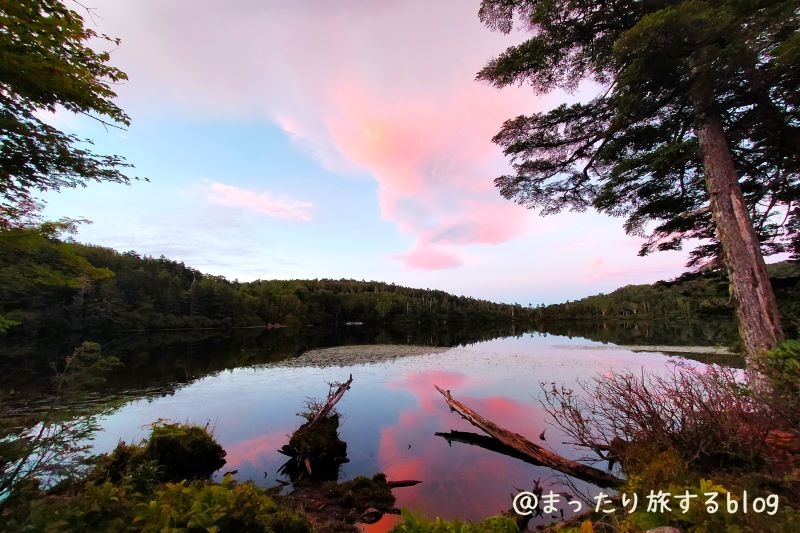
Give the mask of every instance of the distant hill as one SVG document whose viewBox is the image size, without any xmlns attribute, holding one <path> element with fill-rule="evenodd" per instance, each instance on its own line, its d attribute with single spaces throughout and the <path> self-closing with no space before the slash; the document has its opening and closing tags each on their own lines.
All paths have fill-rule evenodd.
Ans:
<svg viewBox="0 0 800 533">
<path fill-rule="evenodd" d="M 661 281 L 648 285 L 627 285 L 608 294 L 600 294 L 573 301 L 536 308 L 535 320 L 539 324 L 552 322 L 575 321 L 631 322 L 642 321 L 671 321 L 677 323 L 710 320 L 717 322 L 726 319 L 734 320 L 735 316 L 726 273 L 722 270 L 686 273 L 672 281 Z M 784 327 L 788 335 L 797 336 L 800 317 L 800 263 L 785 261 L 768 265 L 768 270 L 784 321 Z"/>
<path fill-rule="evenodd" d="M 48 231 L 12 230 L 0 232 L 0 318 L 18 324 L 12 329 L 21 332 L 95 332 L 143 329 L 214 328 L 277 325 L 342 325 L 348 323 L 389 326 L 491 325 L 495 323 L 530 322 L 533 312 L 518 305 L 507 305 L 435 290 L 411 288 L 381 282 L 346 279 L 284 280 L 261 280 L 244 283 L 206 274 L 171 259 L 142 256 L 134 252 L 121 253 L 107 248 L 64 241 Z"/>
</svg>

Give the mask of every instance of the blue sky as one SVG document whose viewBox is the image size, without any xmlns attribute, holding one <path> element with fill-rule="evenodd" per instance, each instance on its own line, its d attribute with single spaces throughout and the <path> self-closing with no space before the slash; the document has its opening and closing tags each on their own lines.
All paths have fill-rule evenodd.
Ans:
<svg viewBox="0 0 800 533">
<path fill-rule="evenodd" d="M 112 63 L 128 73 L 129 81 L 116 87 L 118 104 L 132 117 L 132 125 L 124 132 L 60 112 L 49 119 L 60 127 L 93 139 L 98 152 L 120 154 L 136 166 L 131 174 L 150 178 L 130 185 L 101 184 L 45 195 L 47 217 L 83 217 L 94 221 L 79 230 L 80 241 L 182 261 L 203 271 L 232 279 L 343 278 L 378 280 L 521 304 L 551 303 L 612 290 L 620 286 L 674 277 L 684 271 L 686 252 L 659 253 L 642 259 L 636 255 L 642 240 L 624 234 L 621 220 L 592 213 L 567 213 L 545 218 L 501 198 L 491 182 L 509 167 L 491 138 L 506 118 L 547 109 L 562 100 L 592 96 L 591 86 L 574 95 L 557 94 L 537 97 L 523 87 L 498 90 L 474 81 L 475 73 L 491 58 L 522 37 L 493 34 L 477 21 L 478 1 L 330 2 L 311 0 L 293 2 L 242 0 L 233 3 L 141 0 L 134 2 L 96 1 L 91 22 L 99 31 L 123 39 L 112 53 Z"/>
</svg>

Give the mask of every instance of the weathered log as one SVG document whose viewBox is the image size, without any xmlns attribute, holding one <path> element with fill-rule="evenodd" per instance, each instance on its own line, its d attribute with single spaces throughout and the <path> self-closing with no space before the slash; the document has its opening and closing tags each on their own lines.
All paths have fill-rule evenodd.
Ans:
<svg viewBox="0 0 800 533">
<path fill-rule="evenodd" d="M 343 396 L 347 390 L 348 391 L 353 380 L 352 374 L 350 374 L 349 379 L 344 383 L 340 384 L 336 391 L 329 393 L 327 400 L 325 404 L 311 421 L 309 427 L 329 414 L 335 405 Z"/>
<path fill-rule="evenodd" d="M 565 458 L 534 443 L 520 435 L 509 431 L 484 418 L 460 402 L 454 399 L 450 392 L 435 385 L 436 389 L 442 394 L 451 410 L 457 412 L 470 423 L 501 443 L 534 460 L 545 466 L 555 469 L 563 473 L 605 488 L 618 488 L 624 481 L 599 469 Z"/>
<path fill-rule="evenodd" d="M 325 403 L 317 410 L 308 415 L 309 420 L 293 433 L 288 444 L 282 446 L 278 451 L 291 458 L 278 469 L 280 474 L 289 476 L 293 482 L 306 478 L 318 480 L 338 480 L 339 467 L 348 460 L 346 443 L 340 440 L 338 433 L 339 416 L 332 410 L 352 384 L 353 378 L 351 373 L 349 379 L 334 389 L 332 384 Z"/>
<path fill-rule="evenodd" d="M 395 481 L 386 481 L 387 486 L 391 489 L 403 487 L 407 487 L 414 486 L 423 482 L 419 480 L 397 480 Z"/>
<path fill-rule="evenodd" d="M 523 461 L 536 466 L 546 466 L 544 463 L 501 442 L 493 437 L 470 432 L 452 430 L 448 432 L 436 432 L 435 435 L 444 438 L 450 445 L 453 442 L 458 442 L 469 445 L 473 445 Z"/>
</svg>

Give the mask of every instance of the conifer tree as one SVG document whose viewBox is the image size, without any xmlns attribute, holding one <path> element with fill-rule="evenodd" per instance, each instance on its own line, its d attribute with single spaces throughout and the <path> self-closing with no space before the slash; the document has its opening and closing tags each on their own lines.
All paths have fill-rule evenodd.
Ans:
<svg viewBox="0 0 800 533">
<path fill-rule="evenodd" d="M 532 38 L 508 49 L 481 69 L 477 78 L 498 87 L 527 83 L 539 94 L 556 89 L 600 88 L 592 100 L 508 120 L 494 139 L 510 158 L 515 173 L 494 180 L 504 197 L 551 215 L 566 208 L 579 211 L 591 209 L 625 218 L 626 232 L 649 237 L 640 253 L 679 248 L 686 239 L 701 239 L 703 244 L 693 250 L 691 264 L 725 262 L 736 304 L 743 344 L 750 361 L 782 339 L 780 319 L 762 253 L 791 252 L 796 258 L 800 252 L 800 152 L 800 13 L 796 1 L 766 0 L 607 1 L 557 0 L 482 0 L 479 17 L 489 28 L 509 33 L 517 22 L 532 33 Z"/>
</svg>

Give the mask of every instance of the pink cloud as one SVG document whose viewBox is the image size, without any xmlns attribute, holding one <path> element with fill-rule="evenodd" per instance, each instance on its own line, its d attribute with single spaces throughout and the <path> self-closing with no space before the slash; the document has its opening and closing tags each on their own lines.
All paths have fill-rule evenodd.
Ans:
<svg viewBox="0 0 800 533">
<path fill-rule="evenodd" d="M 433 249 L 428 246 L 419 246 L 419 245 L 411 251 L 405 254 L 397 254 L 390 256 L 393 259 L 400 260 L 409 268 L 419 270 L 437 270 L 453 268 L 457 267 L 461 265 L 461 260 L 457 255 Z"/>
<path fill-rule="evenodd" d="M 653 253 L 644 258 L 633 261 L 645 239 L 629 236 L 628 237 L 600 242 L 583 243 L 582 247 L 592 250 L 604 256 L 597 256 L 587 263 L 584 275 L 585 281 L 589 282 L 625 280 L 629 283 L 649 283 L 653 281 L 654 277 L 665 276 L 681 271 L 688 259 L 688 255 L 684 250 L 670 253 Z M 614 256 L 608 257 L 607 253 L 610 248 L 617 252 Z"/>
<path fill-rule="evenodd" d="M 226 468 L 241 467 L 249 464 L 254 465 L 264 458 L 274 455 L 275 451 L 288 442 L 289 436 L 291 429 L 286 431 L 279 431 L 264 435 L 261 435 L 226 445 Z"/>
<path fill-rule="evenodd" d="M 294 200 L 284 197 L 277 196 L 265 191 L 261 193 L 213 181 L 208 187 L 206 198 L 211 203 L 222 206 L 250 211 L 267 215 L 274 218 L 307 222 L 311 220 L 311 211 L 314 204 Z"/>
<path fill-rule="evenodd" d="M 492 179 L 506 170 L 506 161 L 490 140 L 506 118 L 548 107 L 550 98 L 535 99 L 526 89 L 514 88 L 500 91 L 474 81 L 475 73 L 492 57 L 520 38 L 491 32 L 478 21 L 477 8 L 455 0 L 431 3 L 423 0 L 398 3 L 326 2 L 297 3 L 242 1 L 234 11 L 209 0 L 199 0 L 192 5 L 145 0 L 131 4 L 99 6 L 109 33 L 122 36 L 124 44 L 115 57 L 131 76 L 131 98 L 140 98 L 142 113 L 152 109 L 151 98 L 170 99 L 174 109 L 197 114 L 264 118 L 275 121 L 293 141 L 330 169 L 346 173 L 358 169 L 377 181 L 381 216 L 417 242 L 416 249 L 392 256 L 411 269 L 452 268 L 463 262 L 461 250 L 474 245 L 496 245 L 527 233 L 536 222 L 526 210 L 499 197 Z M 226 191 L 221 202 L 285 218 L 308 219 L 308 206 L 290 202 L 288 207 L 265 193 L 256 196 Z"/>
<path fill-rule="evenodd" d="M 342 82 L 335 91 L 336 107 L 347 112 L 329 119 L 328 128 L 332 142 L 344 157 L 370 173 L 379 184 L 379 203 L 383 217 L 396 223 L 401 230 L 417 239 L 418 247 L 406 254 L 398 254 L 392 257 L 401 260 L 410 268 L 423 269 L 451 268 L 459 264 L 452 249 L 475 244 L 496 244 L 505 242 L 526 232 L 530 218 L 525 209 L 501 199 L 492 186 L 492 179 L 500 166 L 499 155 L 489 141 L 496 128 L 511 111 L 494 101 L 483 87 L 469 86 L 453 89 L 447 102 L 391 98 L 378 92 L 367 92 L 364 87 Z"/>
</svg>

